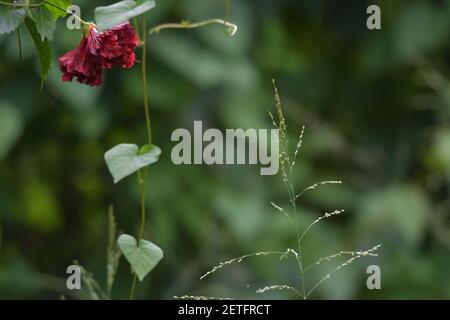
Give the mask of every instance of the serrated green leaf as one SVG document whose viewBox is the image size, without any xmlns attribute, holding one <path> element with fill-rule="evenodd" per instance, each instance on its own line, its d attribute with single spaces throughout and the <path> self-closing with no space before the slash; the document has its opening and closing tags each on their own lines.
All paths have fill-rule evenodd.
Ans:
<svg viewBox="0 0 450 320">
<path fill-rule="evenodd" d="M 137 145 L 131 144 L 119 144 L 106 152 L 104 157 L 109 170 L 114 180 L 114 184 L 144 167 L 157 162 L 161 153 L 161 149 L 154 145 L 146 145 L 142 147 L 140 151 Z"/>
<path fill-rule="evenodd" d="M 0 5 L 0 34 L 9 33 L 13 31 L 24 21 L 26 14 L 25 8 L 15 8 L 8 6 Z"/>
<path fill-rule="evenodd" d="M 48 8 L 44 6 L 41 6 L 36 8 L 31 9 L 31 15 L 33 19 L 36 23 L 37 30 L 41 36 L 41 40 L 44 41 L 47 37 L 47 39 L 52 40 L 54 30 L 56 24 L 52 14 Z"/>
<path fill-rule="evenodd" d="M 155 0 L 144 0 L 137 4 L 136 1 L 130 0 L 124 0 L 108 6 L 98 7 L 95 10 L 95 18 L 97 26 L 100 30 L 105 30 L 119 24 L 127 21 L 134 17 L 138 16 L 150 10 L 155 7 Z"/>
<path fill-rule="evenodd" d="M 117 242 L 123 254 L 130 264 L 131 265 L 139 280 L 139 281 L 143 281 L 146 275 L 155 268 L 164 255 L 162 249 L 153 243 L 147 240 L 141 239 L 138 247 L 137 240 L 132 236 L 127 234 L 123 234 L 118 238 Z"/>
<path fill-rule="evenodd" d="M 51 58 L 52 60 L 50 48 L 48 41 L 48 39 L 42 40 L 37 28 L 36 24 L 31 18 L 27 17 L 25 20 L 25 24 L 29 32 L 37 50 L 39 57 L 41 73 L 41 77 L 42 83 L 47 79 L 47 76 L 51 66 Z"/>
<path fill-rule="evenodd" d="M 72 0 L 47 0 L 47 2 L 49 2 L 55 5 L 54 7 L 50 4 L 46 3 L 45 6 L 51 13 L 55 21 L 60 17 L 65 17 L 67 13 L 66 13 L 62 10 L 57 8 L 56 6 L 60 7 L 61 8 L 66 9 L 72 5 Z"/>
</svg>

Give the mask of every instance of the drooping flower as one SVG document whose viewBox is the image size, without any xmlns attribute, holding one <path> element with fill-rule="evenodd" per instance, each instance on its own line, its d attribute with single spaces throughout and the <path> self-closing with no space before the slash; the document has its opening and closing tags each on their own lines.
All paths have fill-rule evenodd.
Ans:
<svg viewBox="0 0 450 320">
<path fill-rule="evenodd" d="M 126 22 L 100 33 L 97 31 L 94 24 L 90 25 L 78 47 L 67 53 L 59 59 L 59 64 L 60 68 L 63 73 L 62 81 L 72 81 L 75 76 L 77 81 L 92 86 L 97 86 L 103 84 L 102 74 L 104 69 L 110 69 L 115 65 L 124 68 L 131 68 L 137 59 L 133 50 L 139 45 L 139 40 L 134 29 L 129 22 Z"/>
<path fill-rule="evenodd" d="M 78 47 L 62 56 L 59 60 L 59 67 L 63 73 L 62 80 L 66 82 L 72 81 L 75 76 L 78 82 L 90 85 L 91 86 L 98 86 L 103 83 L 101 58 L 99 57 L 97 52 L 100 47 L 100 44 L 97 31 L 92 25 L 88 32 L 82 39 Z"/>
<path fill-rule="evenodd" d="M 126 22 L 111 28 L 100 34 L 102 45 L 99 50 L 99 53 L 102 58 L 102 66 L 107 69 L 110 69 L 114 65 L 124 68 L 130 68 L 134 65 L 136 58 L 135 54 L 133 50 L 139 45 L 139 40 L 134 29 L 129 22 Z"/>
</svg>

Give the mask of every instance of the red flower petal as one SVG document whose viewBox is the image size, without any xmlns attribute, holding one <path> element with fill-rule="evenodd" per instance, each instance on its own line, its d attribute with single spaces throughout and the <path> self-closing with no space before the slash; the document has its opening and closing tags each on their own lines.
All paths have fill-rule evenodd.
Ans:
<svg viewBox="0 0 450 320">
<path fill-rule="evenodd" d="M 103 84 L 102 73 L 103 69 L 110 69 L 115 65 L 124 68 L 131 68 L 137 59 L 133 50 L 139 45 L 139 40 L 134 29 L 129 22 L 126 22 L 100 33 L 98 33 L 94 26 L 90 27 L 88 35 L 82 39 L 78 47 L 67 53 L 59 59 L 59 64 L 60 68 L 63 73 L 62 78 L 63 81 L 72 81 L 75 76 L 78 82 L 87 84 L 91 86 L 97 86 Z"/>
<path fill-rule="evenodd" d="M 102 63 L 100 58 L 97 54 L 97 51 L 100 45 L 96 29 L 92 27 L 87 37 L 83 37 L 78 47 L 62 56 L 59 60 L 59 67 L 63 73 L 62 80 L 66 82 L 72 81 L 75 76 L 78 82 L 90 85 L 91 86 L 98 86 L 103 83 L 102 74 Z"/>
<path fill-rule="evenodd" d="M 99 54 L 102 58 L 102 67 L 109 69 L 114 65 L 124 68 L 131 68 L 135 62 L 135 55 L 133 51 L 139 44 L 139 40 L 134 29 L 129 22 L 126 22 L 107 30 L 99 35 L 102 40 L 102 45 L 99 50 Z"/>
</svg>

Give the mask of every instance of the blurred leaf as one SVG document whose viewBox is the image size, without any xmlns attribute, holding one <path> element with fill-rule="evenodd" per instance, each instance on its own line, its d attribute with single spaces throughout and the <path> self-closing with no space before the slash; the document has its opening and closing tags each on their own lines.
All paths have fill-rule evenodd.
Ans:
<svg viewBox="0 0 450 320">
<path fill-rule="evenodd" d="M 155 0 L 143 0 L 138 5 L 135 1 L 129 0 L 125 0 L 108 6 L 98 7 L 95 10 L 95 18 L 97 26 L 101 30 L 105 30 L 110 28 L 119 24 L 127 21 L 134 17 L 141 15 L 155 7 Z"/>
<path fill-rule="evenodd" d="M 396 19 L 393 26 L 395 47 L 402 58 L 410 59 L 426 53 L 446 43 L 449 33 L 448 15 L 444 11 L 440 10 L 431 2 L 414 1 L 407 6 L 403 7 L 399 15 Z"/>
<path fill-rule="evenodd" d="M 13 255 L 14 256 L 9 256 L 9 259 L 5 260 L 0 267 L 0 292 L 2 292 L 2 296 L 22 298 L 31 295 L 39 293 L 45 290 L 56 292 L 63 292 L 66 288 L 66 282 L 64 278 L 60 278 L 47 274 L 41 273 L 31 267 L 34 265 L 28 260 L 24 260 L 22 257 Z M 5 289 L 7 293 L 5 296 Z"/>
<path fill-rule="evenodd" d="M 143 281 L 145 277 L 159 262 L 163 257 L 163 251 L 157 246 L 151 242 L 146 240 L 141 239 L 138 247 L 137 244 L 137 240 L 133 236 L 126 234 L 122 234 L 118 239 L 118 244 L 122 252 L 131 265 L 139 280 Z"/>
<path fill-rule="evenodd" d="M 214 198 L 214 202 L 218 213 L 225 223 L 232 234 L 240 241 L 248 241 L 257 236 L 262 229 L 267 220 L 277 218 L 269 213 L 268 206 L 265 206 L 263 199 L 264 199 L 263 195 L 260 190 L 254 189 L 251 193 L 245 194 L 240 193 L 220 192 Z"/>
<path fill-rule="evenodd" d="M 8 6 L 0 5 L 0 34 L 8 33 L 13 31 L 23 22 L 25 18 L 26 12 L 24 8 L 15 8 Z M 19 2 L 22 3 L 22 1 Z"/>
<path fill-rule="evenodd" d="M 46 232 L 55 230 L 61 225 L 61 218 L 58 206 L 58 201 L 55 192 L 43 181 L 37 179 L 39 178 L 30 178 L 24 182 L 21 201 L 22 207 L 22 217 L 26 225 L 36 228 L 38 230 Z"/>
<path fill-rule="evenodd" d="M 51 63 L 51 53 L 48 41 L 48 39 L 42 40 L 37 29 L 36 23 L 31 19 L 27 17 L 25 21 L 26 26 L 32 38 L 38 53 L 39 57 L 40 64 L 41 70 L 41 76 L 42 84 L 47 78 L 48 73 L 50 69 Z"/>
<path fill-rule="evenodd" d="M 35 8 L 31 9 L 31 14 L 33 19 L 36 23 L 37 30 L 41 36 L 41 40 L 44 41 L 46 38 L 50 40 L 52 39 L 56 24 L 51 13 L 48 8 L 44 6 L 42 6 Z"/>
<path fill-rule="evenodd" d="M 63 82 L 61 79 L 61 73 L 55 62 L 52 66 L 48 76 L 48 81 L 58 96 L 65 104 L 69 108 L 76 110 L 81 121 L 78 122 L 78 127 L 83 128 L 90 125 L 85 122 L 96 122 L 91 118 L 99 118 L 98 114 L 99 110 L 98 105 L 99 96 L 103 89 L 102 87 L 91 87 L 81 84 L 76 81 L 70 82 Z M 87 121 L 85 115 L 93 116 Z"/>
<path fill-rule="evenodd" d="M 427 225 L 427 215 L 430 211 L 430 207 L 426 196 L 420 188 L 414 186 L 401 184 L 397 185 L 392 185 L 383 190 L 379 190 L 372 193 L 363 199 L 358 214 L 358 229 L 375 237 L 377 233 L 380 237 L 378 241 L 383 242 L 384 237 L 395 243 L 404 243 L 408 245 L 413 246 L 420 242 L 424 235 Z"/>
<path fill-rule="evenodd" d="M 114 179 L 114 184 L 144 167 L 157 162 L 161 153 L 161 149 L 154 145 L 145 145 L 139 150 L 138 146 L 131 144 L 119 144 L 105 153 L 105 160 L 109 170 Z"/>
<path fill-rule="evenodd" d="M 10 105 L 1 101 L 0 102 L 0 159 L 6 156 L 11 148 L 19 137 L 22 131 L 23 127 L 23 122 L 21 114 L 17 110 L 17 109 Z"/>
<path fill-rule="evenodd" d="M 51 13 L 55 21 L 60 17 L 65 17 L 67 13 L 66 13 L 60 9 L 59 10 L 56 6 L 60 7 L 66 10 L 72 5 L 72 1 L 70 0 L 48 0 L 46 1 L 56 5 L 54 6 L 51 5 L 46 3 L 45 6 Z"/>
<path fill-rule="evenodd" d="M 434 141 L 433 142 L 431 152 L 429 155 L 434 166 L 438 169 L 442 169 L 450 174 L 450 130 L 446 129 L 441 129 L 435 133 Z"/>
<path fill-rule="evenodd" d="M 221 82 L 229 69 L 229 67 L 215 54 L 194 44 L 191 39 L 184 36 L 170 35 L 167 34 L 162 37 L 158 37 L 156 45 L 151 48 L 153 49 L 160 59 L 179 73 L 196 84 L 205 87 L 212 87 Z"/>
</svg>

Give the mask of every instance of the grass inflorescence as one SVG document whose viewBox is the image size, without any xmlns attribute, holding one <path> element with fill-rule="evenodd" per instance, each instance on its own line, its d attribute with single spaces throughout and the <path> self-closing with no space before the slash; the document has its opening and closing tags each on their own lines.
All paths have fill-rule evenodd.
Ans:
<svg viewBox="0 0 450 320">
<path fill-rule="evenodd" d="M 297 202 L 305 193 L 326 185 L 335 185 L 342 184 L 342 181 L 336 180 L 329 180 L 318 182 L 303 189 L 297 193 L 293 183 L 293 172 L 299 152 L 303 144 L 303 139 L 305 131 L 305 126 L 301 127 L 299 138 L 291 155 L 289 143 L 286 120 L 283 113 L 281 100 L 274 80 L 275 102 L 275 116 L 269 112 L 269 115 L 275 128 L 278 129 L 280 169 L 281 169 L 281 177 L 286 190 L 291 208 L 287 211 L 281 206 L 273 202 L 269 202 L 275 210 L 289 219 L 296 233 L 296 240 L 295 249 L 289 248 L 285 250 L 275 251 L 264 251 L 253 253 L 230 259 L 220 263 L 212 268 L 200 277 L 201 280 L 217 272 L 230 265 L 245 262 L 248 258 L 276 255 L 282 260 L 289 258 L 295 259 L 298 267 L 300 285 L 280 284 L 269 285 L 256 290 L 256 293 L 260 294 L 276 290 L 284 290 L 293 292 L 302 299 L 307 299 L 322 283 L 331 278 L 333 274 L 361 258 L 372 256 L 378 256 L 377 252 L 381 245 L 377 245 L 367 250 L 349 251 L 341 251 L 328 256 L 323 257 L 311 264 L 305 267 L 302 245 L 305 237 L 315 225 L 324 220 L 330 218 L 343 214 L 345 211 L 340 209 L 325 213 L 305 227 L 300 226 L 296 219 L 297 213 Z M 347 260 L 330 270 L 318 280 L 315 284 L 310 287 L 305 286 L 305 274 L 312 268 L 325 262 L 331 261 L 343 257 L 349 257 Z"/>
</svg>

